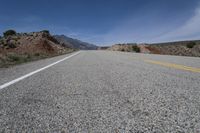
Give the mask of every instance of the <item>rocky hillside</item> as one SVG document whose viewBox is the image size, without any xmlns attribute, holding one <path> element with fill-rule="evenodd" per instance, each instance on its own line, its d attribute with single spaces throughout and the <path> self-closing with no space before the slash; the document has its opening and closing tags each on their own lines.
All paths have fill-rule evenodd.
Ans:
<svg viewBox="0 0 200 133">
<path fill-rule="evenodd" d="M 182 41 L 178 42 L 171 42 L 167 43 L 153 44 L 145 45 L 145 48 L 151 52 L 149 53 L 158 54 L 172 55 L 187 56 L 191 56 L 200 57 L 200 41 Z"/>
<path fill-rule="evenodd" d="M 76 49 L 85 50 L 96 50 L 98 47 L 92 44 L 80 41 L 81 40 L 71 38 L 64 35 L 56 35 L 54 36 L 62 45 Z"/>
<path fill-rule="evenodd" d="M 200 57 L 200 41 L 181 41 L 177 42 L 170 42 L 166 43 L 148 44 L 116 44 L 106 49 L 109 50 L 117 51 L 132 52 L 138 52 L 143 53 L 156 54 L 173 55 L 185 56 L 189 56 Z"/>
<path fill-rule="evenodd" d="M 6 66 L 14 64 L 21 63 L 25 62 L 42 58 L 54 56 L 66 53 L 67 52 L 72 51 L 72 49 L 61 46 L 59 42 L 47 31 L 36 32 L 26 33 L 17 33 L 12 30 L 8 30 L 10 31 L 4 32 L 4 37 L 0 38 L 0 67 L 2 66 Z"/>
</svg>

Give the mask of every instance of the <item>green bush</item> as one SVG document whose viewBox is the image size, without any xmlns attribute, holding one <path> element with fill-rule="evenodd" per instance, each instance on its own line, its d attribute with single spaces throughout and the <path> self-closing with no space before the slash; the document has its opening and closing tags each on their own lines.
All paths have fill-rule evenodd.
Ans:
<svg viewBox="0 0 200 133">
<path fill-rule="evenodd" d="M 187 47 L 188 48 L 192 48 L 197 44 L 194 42 L 190 42 L 186 45 Z"/>
<path fill-rule="evenodd" d="M 15 64 L 17 64 L 27 62 L 32 60 L 31 55 L 30 54 L 26 54 L 26 53 L 23 55 L 21 55 L 13 53 L 9 53 L 8 55 L 7 53 L 8 61 Z"/>
<path fill-rule="evenodd" d="M 15 54 L 8 54 L 9 61 L 10 59 L 13 63 L 13 61 L 16 62 L 20 61 L 20 56 L 19 56 Z"/>
<path fill-rule="evenodd" d="M 8 30 L 3 33 L 4 37 L 15 35 L 16 35 L 16 31 L 12 30 Z"/>
<path fill-rule="evenodd" d="M 29 54 L 27 54 L 25 58 L 29 60 L 30 58 L 31 60 L 31 55 Z"/>
<path fill-rule="evenodd" d="M 8 43 L 8 47 L 11 48 L 16 48 L 16 45 L 13 43 Z"/>
<path fill-rule="evenodd" d="M 138 53 L 140 52 L 140 48 L 136 45 L 133 45 L 132 48 L 132 50 Z"/>
<path fill-rule="evenodd" d="M 40 56 L 40 53 L 35 53 L 34 56 Z"/>
<path fill-rule="evenodd" d="M 49 34 L 51 33 L 47 30 L 43 30 L 42 32 Z"/>
<path fill-rule="evenodd" d="M 4 41 L 2 40 L 0 40 L 0 44 L 4 44 Z"/>
</svg>

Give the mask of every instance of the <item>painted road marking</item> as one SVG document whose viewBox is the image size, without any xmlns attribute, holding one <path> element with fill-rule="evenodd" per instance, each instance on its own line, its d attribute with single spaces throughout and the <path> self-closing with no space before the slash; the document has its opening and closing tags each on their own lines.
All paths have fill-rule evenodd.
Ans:
<svg viewBox="0 0 200 133">
<path fill-rule="evenodd" d="M 151 60 L 143 60 L 148 63 L 155 64 L 163 66 L 177 69 L 189 71 L 194 72 L 200 73 L 200 68 L 196 68 L 187 66 L 181 65 L 170 63 L 157 61 Z"/>
<path fill-rule="evenodd" d="M 42 71 L 55 65 L 68 59 L 79 54 L 81 52 L 77 52 L 60 60 L 48 65 L 44 67 L 29 73 L 20 77 L 16 79 L 6 83 L 0 86 L 0 90 L 5 88 L 22 80 L 33 75 Z"/>
</svg>

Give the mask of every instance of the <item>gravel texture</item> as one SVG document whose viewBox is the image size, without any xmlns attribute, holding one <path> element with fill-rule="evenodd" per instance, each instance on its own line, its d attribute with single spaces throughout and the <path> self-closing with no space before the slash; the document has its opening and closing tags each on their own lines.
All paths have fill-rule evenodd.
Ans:
<svg viewBox="0 0 200 133">
<path fill-rule="evenodd" d="M 196 67 L 200 67 L 200 58 L 169 56 L 149 55 L 117 52 L 105 51 L 82 51 L 80 54 L 32 76 L 6 88 L 0 91 L 0 132 L 53 132 L 72 133 L 81 132 L 85 133 L 90 132 L 95 133 L 102 132 L 106 132 L 124 133 L 128 132 L 139 133 L 147 132 L 158 133 L 196 133 L 200 132 L 200 73 L 195 73 L 161 66 L 144 62 L 143 59 L 147 58 L 152 60 L 163 61 Z M 0 69 L 0 83 L 4 83 L 24 74 L 51 63 L 66 56 L 67 55 L 44 60 L 46 61 L 38 61 L 6 69 Z"/>
</svg>

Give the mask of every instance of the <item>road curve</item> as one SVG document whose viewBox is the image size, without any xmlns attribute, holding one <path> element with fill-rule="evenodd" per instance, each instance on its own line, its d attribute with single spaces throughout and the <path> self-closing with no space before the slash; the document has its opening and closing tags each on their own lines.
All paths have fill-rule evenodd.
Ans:
<svg viewBox="0 0 200 133">
<path fill-rule="evenodd" d="M 168 132 L 173 133 L 181 132 L 185 133 L 194 132 L 200 132 L 200 58 L 159 55 L 140 54 L 105 51 L 81 51 L 79 54 L 23 79 L 0 90 L 0 132 L 67 132 L 95 132 L 114 132 L 118 133 L 125 132 L 154 132 L 163 133 Z M 0 85 L 7 83 L 27 74 L 35 71 L 65 58 L 71 55 L 61 56 L 20 65 L 8 68 L 0 68 Z"/>
</svg>

